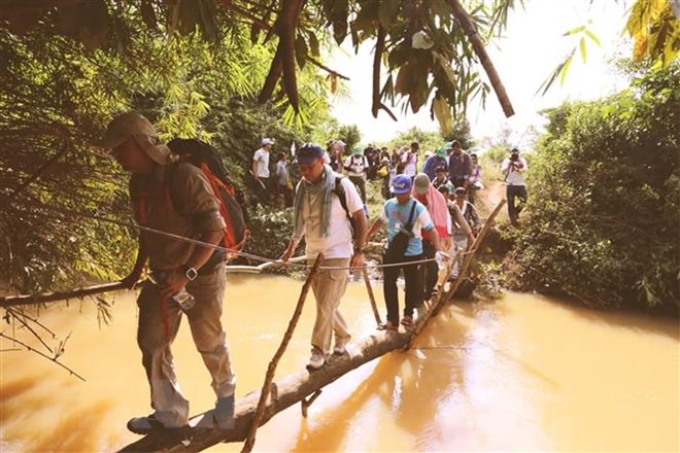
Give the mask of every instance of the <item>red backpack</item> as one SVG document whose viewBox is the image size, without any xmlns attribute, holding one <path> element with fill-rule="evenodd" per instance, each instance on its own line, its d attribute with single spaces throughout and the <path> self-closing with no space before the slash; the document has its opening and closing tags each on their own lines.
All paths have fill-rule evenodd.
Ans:
<svg viewBox="0 0 680 453">
<path fill-rule="evenodd" d="M 242 206 L 244 199 L 243 195 L 236 187 L 228 176 L 218 151 L 210 145 L 197 139 L 177 139 L 172 140 L 167 144 L 173 153 L 179 155 L 179 161 L 188 162 L 200 168 L 208 179 L 215 195 L 220 203 L 220 212 L 226 223 L 223 240 L 221 245 L 227 249 L 237 252 L 242 249 L 250 233 L 246 226 L 245 211 Z M 231 253 L 227 252 L 227 260 Z"/>
</svg>

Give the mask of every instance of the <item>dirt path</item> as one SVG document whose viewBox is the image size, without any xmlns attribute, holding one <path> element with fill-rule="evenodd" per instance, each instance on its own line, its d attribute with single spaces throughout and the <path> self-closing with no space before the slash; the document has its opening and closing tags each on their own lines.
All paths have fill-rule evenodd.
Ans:
<svg viewBox="0 0 680 453">
<path fill-rule="evenodd" d="M 479 209 L 482 216 L 487 217 L 492 210 L 505 198 L 505 184 L 501 181 L 492 181 L 489 185 L 482 190 L 478 195 L 478 199 L 475 206 Z M 507 216 L 506 210 L 504 210 L 498 214 L 501 217 Z"/>
</svg>

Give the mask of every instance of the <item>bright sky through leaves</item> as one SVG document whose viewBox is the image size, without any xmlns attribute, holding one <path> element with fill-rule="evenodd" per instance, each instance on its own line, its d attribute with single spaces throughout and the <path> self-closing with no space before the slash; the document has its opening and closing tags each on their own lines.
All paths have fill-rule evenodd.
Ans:
<svg viewBox="0 0 680 453">
<path fill-rule="evenodd" d="M 486 110 L 479 109 L 476 99 L 469 108 L 468 115 L 474 137 L 480 139 L 486 136 L 495 137 L 506 124 L 515 131 L 512 137 L 520 147 L 524 144 L 523 131 L 532 124 L 540 128 L 541 118 L 537 112 L 542 109 L 557 106 L 565 100 L 592 99 L 610 94 L 626 86 L 625 80 L 615 75 L 606 62 L 615 56 L 630 56 L 630 42 L 622 35 L 630 2 L 575 0 L 564 1 L 548 0 L 528 0 L 526 10 L 518 9 L 510 13 L 506 37 L 486 47 L 502 79 L 516 112 L 513 117 L 506 119 L 494 93 L 487 99 Z M 352 99 L 339 99 L 334 102 L 334 115 L 344 124 L 357 124 L 361 131 L 363 143 L 387 141 L 400 132 L 415 126 L 425 130 L 438 130 L 437 122 L 429 118 L 429 109 L 424 109 L 418 114 L 409 113 L 404 115 L 399 107 L 392 109 L 401 121 L 395 123 L 382 111 L 376 120 L 371 116 L 371 46 L 364 46 L 357 55 L 347 46 L 344 52 L 336 51 L 328 65 L 350 77 L 349 87 Z M 557 80 L 545 96 L 536 94 L 540 86 L 554 69 L 576 45 L 577 50 L 563 86 Z M 594 32 L 601 43 L 600 48 L 590 39 L 587 43 L 587 62 L 583 63 L 579 40 L 582 35 L 562 36 L 580 25 L 585 25 Z"/>
</svg>

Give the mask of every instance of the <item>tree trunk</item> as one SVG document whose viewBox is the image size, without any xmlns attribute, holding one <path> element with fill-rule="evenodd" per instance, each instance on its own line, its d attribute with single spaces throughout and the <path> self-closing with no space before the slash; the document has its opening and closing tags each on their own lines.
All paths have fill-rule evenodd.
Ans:
<svg viewBox="0 0 680 453">
<path fill-rule="evenodd" d="M 260 425 L 264 424 L 276 414 L 295 404 L 333 382 L 350 371 L 393 350 L 404 348 L 407 344 L 411 333 L 387 331 L 378 331 L 357 344 L 351 345 L 346 355 L 332 357 L 326 365 L 320 369 L 312 372 L 302 371 L 288 376 L 272 384 L 270 397 L 266 404 Z M 205 432 L 193 431 L 194 435 L 189 444 L 183 445 L 181 436 L 158 433 L 149 435 L 123 448 L 121 452 L 149 452 L 154 451 L 177 452 L 198 452 L 222 442 L 233 442 L 246 440 L 260 396 L 260 389 L 250 393 L 236 402 L 235 417 L 235 427 L 231 430 L 205 430 Z"/>
<path fill-rule="evenodd" d="M 506 117 L 512 117 L 515 113 L 510 100 L 506 92 L 503 84 L 490 58 L 487 53 L 483 42 L 477 32 L 474 24 L 467 13 L 458 0 L 448 0 L 449 5 L 452 7 L 454 15 L 459 21 L 470 41 L 492 85 L 502 107 Z"/>
</svg>

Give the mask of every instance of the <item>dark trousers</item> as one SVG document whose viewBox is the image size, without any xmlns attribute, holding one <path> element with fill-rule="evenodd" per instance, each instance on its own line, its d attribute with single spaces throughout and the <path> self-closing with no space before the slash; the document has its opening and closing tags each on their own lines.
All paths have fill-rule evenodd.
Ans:
<svg viewBox="0 0 680 453">
<path fill-rule="evenodd" d="M 366 205 L 366 182 L 364 177 L 358 176 L 349 176 L 350 181 L 356 186 L 360 194 L 362 202 Z"/>
<path fill-rule="evenodd" d="M 283 199 L 284 207 L 292 207 L 294 198 L 293 189 L 288 188 L 288 186 L 284 184 L 277 184 L 277 204 L 282 197 Z"/>
<path fill-rule="evenodd" d="M 421 281 L 423 285 L 423 296 L 422 300 L 428 300 L 431 298 L 433 290 L 437 282 L 439 269 L 436 261 L 426 262 L 421 264 L 421 268 L 422 274 Z M 435 258 L 436 251 L 432 243 L 428 240 L 423 239 L 423 252 L 422 259 L 430 259 Z"/>
<path fill-rule="evenodd" d="M 383 199 L 387 200 L 391 198 L 390 185 L 390 176 L 388 175 L 384 177 L 383 178 L 382 193 Z"/>
<path fill-rule="evenodd" d="M 260 204 L 265 205 L 269 204 L 270 196 L 270 183 L 269 178 L 260 177 L 259 180 L 261 182 L 253 181 L 256 197 L 256 201 L 254 205 Z"/>
<path fill-rule="evenodd" d="M 523 185 L 508 185 L 506 189 L 506 194 L 508 202 L 508 212 L 511 224 L 517 227 L 520 212 L 523 210 L 523 206 L 526 202 L 528 197 L 526 187 Z M 516 202 L 518 197 L 521 201 L 521 204 Z"/>
<path fill-rule="evenodd" d="M 465 177 L 452 177 L 450 178 L 451 182 L 455 188 L 462 187 L 464 187 L 466 179 Z"/>
<path fill-rule="evenodd" d="M 410 264 L 410 262 L 422 260 L 422 255 L 399 258 L 399 262 L 403 262 L 403 265 L 384 267 L 384 278 L 383 289 L 387 312 L 387 319 L 396 327 L 399 322 L 399 308 L 397 282 L 400 270 L 403 270 L 405 281 L 405 307 L 403 311 L 404 316 L 412 316 L 414 309 L 422 302 L 422 286 L 420 278 L 420 263 Z M 384 264 L 390 264 L 388 260 L 384 260 Z"/>
</svg>

